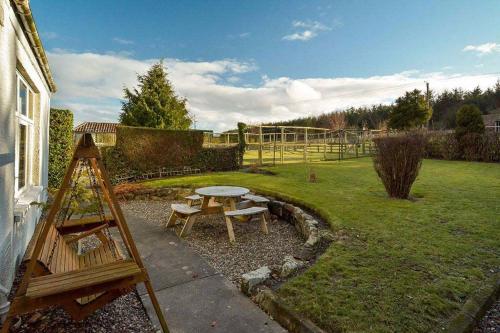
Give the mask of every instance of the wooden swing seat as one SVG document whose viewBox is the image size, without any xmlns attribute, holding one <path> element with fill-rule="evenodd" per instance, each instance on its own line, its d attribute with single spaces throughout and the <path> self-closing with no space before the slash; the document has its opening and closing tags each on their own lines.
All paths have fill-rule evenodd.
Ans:
<svg viewBox="0 0 500 333">
<path fill-rule="evenodd" d="M 97 247 L 83 254 L 79 255 L 76 246 L 72 246 L 74 242 L 71 238 L 63 237 L 55 227 L 51 224 L 47 238 L 37 259 L 34 275 L 36 276 L 61 273 L 113 262 L 119 260 L 123 260 L 124 257 L 118 243 L 114 239 L 104 241 Z M 26 261 L 31 260 L 33 247 L 29 245 L 25 258 Z M 37 233 L 43 223 L 39 223 L 35 231 L 35 236 L 31 239 L 36 239 Z M 53 243 L 55 246 L 51 259 L 50 259 Z M 59 236 L 59 241 L 55 241 Z M 99 229 L 96 233 L 100 233 Z"/>
<path fill-rule="evenodd" d="M 78 270 L 36 277 L 32 279 L 24 295 L 16 297 L 13 303 L 14 308 L 12 310 L 18 313 L 24 313 L 33 311 L 40 308 L 55 305 L 61 305 L 61 299 L 69 300 L 88 299 L 95 301 L 98 297 L 87 297 L 93 296 L 97 293 L 108 294 L 103 293 L 111 289 L 119 291 L 113 294 L 114 298 L 129 290 L 131 286 L 145 281 L 145 276 L 139 266 L 133 260 L 122 260 L 114 263 L 99 265 Z M 86 314 L 95 311 L 95 306 L 89 311 L 85 311 L 84 307 L 82 303 L 69 305 L 67 300 L 63 306 L 71 315 L 75 319 L 85 318 Z M 110 301 L 109 297 L 106 297 L 104 304 Z M 86 313 L 78 313 L 83 310 Z"/>
<path fill-rule="evenodd" d="M 64 235 L 73 233 L 77 233 L 87 231 L 99 226 L 103 223 L 100 216 L 88 216 L 79 219 L 75 219 L 65 220 L 62 225 L 58 227 L 59 232 Z M 110 227 L 116 226 L 116 223 L 112 215 L 106 215 L 106 219 Z"/>
<path fill-rule="evenodd" d="M 33 273 L 36 277 L 32 279 L 24 297 L 28 297 L 20 303 L 25 304 L 32 298 L 37 295 L 36 290 L 32 286 L 42 285 L 47 289 L 51 284 L 43 284 L 43 281 L 57 281 L 58 277 L 62 274 L 69 277 L 70 272 L 75 274 L 96 267 L 100 267 L 99 272 L 108 272 L 101 267 L 107 264 L 114 265 L 119 262 L 123 262 L 124 256 L 118 243 L 114 240 L 107 240 L 103 242 L 97 247 L 83 254 L 78 255 L 75 243 L 75 238 L 62 237 L 57 229 L 51 224 L 47 238 L 37 259 L 36 265 Z M 121 290 L 112 290 L 105 293 L 94 293 L 66 302 L 63 306 L 75 320 L 81 320 L 96 309 L 118 297 L 132 290 L 132 288 L 124 288 Z M 81 234 L 77 238 L 82 238 L 92 234 L 101 232 L 101 228 L 95 228 L 95 233 L 91 230 Z M 31 260 L 32 252 L 33 248 L 30 243 L 25 257 L 25 261 Z M 43 223 L 39 223 L 35 231 L 35 237 L 32 239 L 36 239 Z M 51 247 L 55 243 L 52 259 L 50 259 Z M 32 307 L 29 307 L 22 311 L 26 312 L 32 311 Z M 68 279 L 73 285 L 78 286 L 73 280 Z M 55 241 L 59 236 L 59 241 Z"/>
</svg>

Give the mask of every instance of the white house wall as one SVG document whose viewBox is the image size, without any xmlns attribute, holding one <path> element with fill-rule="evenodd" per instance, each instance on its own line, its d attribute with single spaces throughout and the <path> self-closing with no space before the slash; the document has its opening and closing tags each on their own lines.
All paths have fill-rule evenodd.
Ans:
<svg viewBox="0 0 500 333">
<path fill-rule="evenodd" d="M 50 91 L 45 81 L 36 59 L 27 41 L 9 1 L 5 0 L 0 0 L 3 11 L 3 25 L 0 23 L 0 306 L 3 301 L 3 293 L 11 287 L 16 265 L 22 257 L 40 214 L 40 209 L 30 204 L 31 201 L 44 200 L 48 176 L 48 123 L 50 108 Z M 39 94 L 40 114 L 40 179 L 34 181 L 41 186 L 36 186 L 27 191 L 24 195 L 15 200 L 14 195 L 15 140 L 16 122 L 15 110 L 16 106 L 16 70 L 17 63 L 21 64 L 28 76 L 33 89 Z M 23 222 L 14 224 L 14 216 L 15 212 L 25 217 Z"/>
</svg>

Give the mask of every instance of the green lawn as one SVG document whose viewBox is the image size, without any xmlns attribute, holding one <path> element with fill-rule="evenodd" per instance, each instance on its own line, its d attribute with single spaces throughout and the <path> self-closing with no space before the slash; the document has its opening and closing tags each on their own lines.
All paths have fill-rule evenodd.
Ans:
<svg viewBox="0 0 500 333">
<path fill-rule="evenodd" d="M 308 162 L 317 162 L 327 160 L 339 160 L 339 147 L 337 146 L 327 148 L 326 155 L 323 147 L 317 146 L 310 146 L 307 151 L 307 158 Z M 302 147 L 292 148 L 294 147 L 289 147 L 284 153 L 284 162 L 288 164 L 291 163 L 304 163 L 304 152 Z M 279 147 L 274 151 L 272 147 L 267 147 L 263 151 L 263 164 L 273 164 L 274 160 L 276 164 L 280 164 L 280 152 Z M 258 164 L 258 152 L 256 148 L 255 149 L 246 151 L 244 157 L 244 163 L 249 165 L 250 164 Z M 347 159 L 356 157 L 356 152 L 354 146 L 350 146 L 348 150 L 344 151 L 342 158 Z M 363 156 L 363 151 L 360 146 L 358 149 L 358 156 Z M 368 146 L 364 151 L 368 155 Z"/>
<path fill-rule="evenodd" d="M 316 264 L 302 275 L 291 280 L 281 287 L 279 292 L 288 304 L 326 330 L 340 330 L 354 332 L 418 332 L 439 331 L 460 308 L 470 294 L 500 269 L 500 164 L 495 164 L 426 160 L 412 191 L 415 201 L 389 199 L 375 173 L 370 158 L 364 158 L 337 162 L 311 163 L 318 177 L 318 183 L 307 183 L 307 171 L 303 163 L 274 167 L 275 176 L 230 172 L 153 181 L 149 182 L 151 186 L 229 184 L 240 185 L 300 203 L 316 211 L 329 222 L 333 231 L 346 236 L 333 243 Z"/>
</svg>

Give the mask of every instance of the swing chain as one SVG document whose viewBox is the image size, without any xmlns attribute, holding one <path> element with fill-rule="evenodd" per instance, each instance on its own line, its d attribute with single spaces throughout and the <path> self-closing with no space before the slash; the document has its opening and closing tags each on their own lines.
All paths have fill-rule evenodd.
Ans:
<svg viewBox="0 0 500 333">
<path fill-rule="evenodd" d="M 92 167 L 88 163 L 88 172 L 94 197 L 98 204 L 98 213 L 102 221 L 104 221 L 107 227 L 103 229 L 106 238 L 113 248 L 112 255 L 115 260 L 117 259 L 116 251 L 117 253 L 115 242 L 111 240 L 113 239 L 109 230 L 109 221 L 107 221 L 104 210 L 103 201 L 103 195 L 102 190 L 100 186 L 98 186 L 97 178 L 98 176 Z"/>
<path fill-rule="evenodd" d="M 59 212 L 57 216 L 56 223 L 56 227 L 60 227 L 64 222 L 67 218 L 71 203 L 76 196 L 77 189 L 81 176 L 83 169 L 82 165 L 83 161 L 78 163 L 78 170 L 76 179 L 72 182 L 73 184 L 71 192 L 69 196 L 65 194 L 65 204 L 63 208 Z M 47 265 L 50 266 L 57 244 L 60 240 L 61 236 L 58 232 L 53 244 L 47 261 Z M 62 188 L 59 190 L 63 190 Z"/>
</svg>

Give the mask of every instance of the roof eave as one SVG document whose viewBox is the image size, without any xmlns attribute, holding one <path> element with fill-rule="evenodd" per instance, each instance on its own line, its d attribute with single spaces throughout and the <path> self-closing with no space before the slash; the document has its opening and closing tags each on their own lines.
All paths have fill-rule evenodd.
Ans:
<svg viewBox="0 0 500 333">
<path fill-rule="evenodd" d="M 13 0 L 20 18 L 26 35 L 32 49 L 39 64 L 46 81 L 51 92 L 55 93 L 57 89 L 51 73 L 47 57 L 40 39 L 32 14 L 29 4 L 29 0 Z"/>
</svg>

